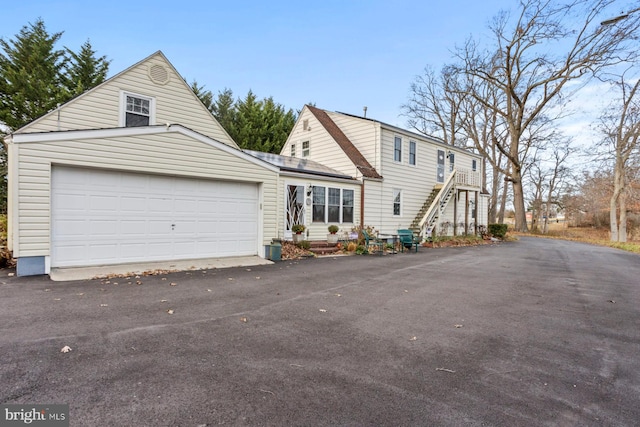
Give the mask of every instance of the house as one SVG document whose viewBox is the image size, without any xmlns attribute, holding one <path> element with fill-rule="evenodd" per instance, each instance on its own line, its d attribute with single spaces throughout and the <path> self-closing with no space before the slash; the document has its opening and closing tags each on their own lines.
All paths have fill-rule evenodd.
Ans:
<svg viewBox="0 0 640 427">
<path fill-rule="evenodd" d="M 345 232 L 350 232 L 354 226 L 360 224 L 361 208 L 361 192 L 362 182 L 349 175 L 307 158 L 301 158 L 246 150 L 244 151 L 278 168 L 279 172 L 278 188 L 277 193 L 279 197 L 278 202 L 280 207 L 276 213 L 278 220 L 278 237 L 288 240 L 292 239 L 292 226 L 298 224 L 306 225 L 305 240 L 326 240 L 328 224 L 338 225 L 341 234 Z"/>
<path fill-rule="evenodd" d="M 409 228 L 424 236 L 434 233 L 441 235 L 461 234 L 476 231 L 478 227 L 487 225 L 488 205 L 488 195 L 482 191 L 483 162 L 481 156 L 460 148 L 447 145 L 438 139 L 421 135 L 373 119 L 319 109 L 314 106 L 305 105 L 281 152 L 283 156 L 312 160 L 354 178 L 361 183 L 360 217 L 355 219 L 355 223 L 375 227 L 380 233 L 394 233 L 398 229 Z M 327 219 L 320 214 L 316 215 L 316 199 L 322 203 L 322 188 L 317 195 L 314 187 L 311 192 L 312 200 L 306 220 L 311 225 L 327 223 Z"/>
<path fill-rule="evenodd" d="M 263 256 L 265 247 L 277 233 L 276 217 L 279 168 L 241 151 L 160 51 L 152 55 L 6 137 L 9 158 L 8 245 L 17 261 L 17 275 L 49 274 L 51 268 L 56 268 L 231 256 Z"/>
</svg>

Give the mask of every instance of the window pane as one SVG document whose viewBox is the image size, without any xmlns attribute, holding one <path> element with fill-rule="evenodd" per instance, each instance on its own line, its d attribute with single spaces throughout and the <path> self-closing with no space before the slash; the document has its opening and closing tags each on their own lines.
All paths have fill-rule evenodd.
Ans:
<svg viewBox="0 0 640 427">
<path fill-rule="evenodd" d="M 329 205 L 333 205 L 338 206 L 340 205 L 340 189 L 334 188 L 329 188 L 329 194 L 328 192 L 329 199 L 328 201 Z"/>
<path fill-rule="evenodd" d="M 338 206 L 329 206 L 328 209 L 328 222 L 339 222 L 340 218 L 339 217 L 340 211 L 340 207 Z"/>
<path fill-rule="evenodd" d="M 398 190 L 394 190 L 393 215 L 400 215 L 401 213 L 401 192 Z"/>
<path fill-rule="evenodd" d="M 402 154 L 402 139 L 399 137 L 395 137 L 394 144 L 394 161 L 401 162 Z"/>
<path fill-rule="evenodd" d="M 131 127 L 148 126 L 149 124 L 149 116 L 145 116 L 133 113 L 127 112 L 126 114 L 126 118 L 125 127 Z"/>
<path fill-rule="evenodd" d="M 295 144 L 292 144 L 291 147 L 291 157 L 295 157 L 296 153 L 296 148 Z"/>
<path fill-rule="evenodd" d="M 353 223 L 353 207 L 343 207 L 343 223 Z"/>
<path fill-rule="evenodd" d="M 313 186 L 313 197 L 312 222 L 325 222 L 325 187 Z"/>
<path fill-rule="evenodd" d="M 409 162 L 411 165 L 415 165 L 416 163 L 416 142 L 412 141 L 410 141 L 409 146 Z"/>
<path fill-rule="evenodd" d="M 342 199 L 342 216 L 343 214 L 342 221 L 344 223 L 353 223 L 354 190 L 343 190 Z"/>
</svg>

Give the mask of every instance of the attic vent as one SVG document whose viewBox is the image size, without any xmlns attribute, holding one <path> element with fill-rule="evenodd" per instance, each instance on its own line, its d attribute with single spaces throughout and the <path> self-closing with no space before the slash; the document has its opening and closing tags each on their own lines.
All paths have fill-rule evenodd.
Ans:
<svg viewBox="0 0 640 427">
<path fill-rule="evenodd" d="M 309 121 L 310 120 L 307 119 L 303 120 L 303 130 L 309 130 Z"/>
<path fill-rule="evenodd" d="M 160 85 L 164 85 L 168 83 L 170 79 L 170 75 L 166 67 L 162 65 L 158 64 L 150 65 L 148 70 L 150 79 L 155 83 Z"/>
</svg>

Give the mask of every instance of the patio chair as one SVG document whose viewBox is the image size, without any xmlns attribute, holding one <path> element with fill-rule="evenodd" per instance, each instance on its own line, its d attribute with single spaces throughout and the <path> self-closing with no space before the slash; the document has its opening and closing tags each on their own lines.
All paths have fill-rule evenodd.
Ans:
<svg viewBox="0 0 640 427">
<path fill-rule="evenodd" d="M 397 231 L 400 244 L 402 253 L 404 252 L 404 248 L 411 250 L 412 247 L 415 247 L 415 252 L 418 252 L 418 247 L 421 243 L 421 239 L 413 234 L 412 230 L 406 229 L 398 229 Z"/>
<path fill-rule="evenodd" d="M 363 236 L 365 239 L 365 247 L 366 247 L 368 251 L 370 246 L 374 246 L 378 247 L 379 253 L 381 255 L 383 255 L 383 253 L 386 242 L 376 237 L 374 237 L 370 236 L 363 228 L 362 232 Z"/>
</svg>

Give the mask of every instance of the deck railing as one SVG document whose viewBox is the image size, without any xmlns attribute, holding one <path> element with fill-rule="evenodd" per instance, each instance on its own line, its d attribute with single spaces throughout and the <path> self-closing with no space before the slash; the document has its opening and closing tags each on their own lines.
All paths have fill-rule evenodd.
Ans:
<svg viewBox="0 0 640 427">
<path fill-rule="evenodd" d="M 464 168 L 456 168 L 456 185 L 475 187 L 479 188 L 481 185 L 480 174 L 479 172 Z"/>
</svg>

